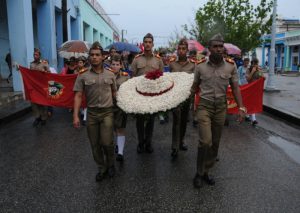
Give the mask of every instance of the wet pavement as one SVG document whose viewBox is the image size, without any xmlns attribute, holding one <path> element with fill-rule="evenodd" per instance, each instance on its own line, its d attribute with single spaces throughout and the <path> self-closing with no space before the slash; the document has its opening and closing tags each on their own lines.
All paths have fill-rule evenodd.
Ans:
<svg viewBox="0 0 300 213">
<path fill-rule="evenodd" d="M 162 126 L 156 120 L 153 140 L 154 154 L 136 154 L 137 141 L 134 120 L 130 117 L 127 128 L 127 142 L 125 148 L 125 160 L 123 164 L 116 163 L 117 175 L 111 179 L 106 179 L 100 183 L 95 183 L 96 166 L 93 160 L 85 128 L 78 130 L 72 128 L 71 121 L 71 114 L 64 110 L 57 110 L 45 127 L 32 128 L 30 114 L 1 127 L 0 136 L 0 212 L 300 212 L 300 165 L 299 158 L 300 134 L 299 127 L 290 125 L 265 114 L 257 116 L 259 124 L 255 129 L 249 123 L 237 124 L 232 116 L 229 127 L 225 127 L 219 151 L 220 160 L 212 171 L 216 181 L 215 187 L 205 186 L 199 190 L 193 188 L 192 182 L 196 167 L 197 131 L 189 122 L 186 140 L 190 149 L 186 152 L 181 151 L 177 160 L 172 162 L 170 155 L 171 139 L 171 123 Z"/>
</svg>

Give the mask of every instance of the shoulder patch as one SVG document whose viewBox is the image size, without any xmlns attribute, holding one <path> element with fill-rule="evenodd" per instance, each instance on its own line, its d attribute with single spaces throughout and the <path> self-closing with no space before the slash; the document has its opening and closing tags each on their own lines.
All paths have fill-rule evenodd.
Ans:
<svg viewBox="0 0 300 213">
<path fill-rule="evenodd" d="M 234 64 L 235 63 L 233 59 L 229 58 L 225 58 L 225 61 L 229 63 Z"/>
<path fill-rule="evenodd" d="M 199 64 L 203 63 L 207 61 L 207 59 L 205 57 L 196 62 L 198 64 Z"/>
</svg>

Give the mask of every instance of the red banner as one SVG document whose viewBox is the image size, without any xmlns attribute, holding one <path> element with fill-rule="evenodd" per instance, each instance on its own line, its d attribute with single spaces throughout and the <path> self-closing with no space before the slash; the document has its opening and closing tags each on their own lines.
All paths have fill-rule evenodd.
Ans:
<svg viewBox="0 0 300 213">
<path fill-rule="evenodd" d="M 47 106 L 53 106 L 60 107 L 73 108 L 74 102 L 74 95 L 73 88 L 77 75 L 75 74 L 69 75 L 65 75 L 55 74 L 38 71 L 28 69 L 20 66 L 19 68 L 22 75 L 24 86 L 24 91 L 26 100 L 39 104 Z"/>
<path fill-rule="evenodd" d="M 243 103 L 247 109 L 247 114 L 259 113 L 263 111 L 263 94 L 264 82 L 264 78 L 261 78 L 251 83 L 240 86 L 241 96 L 242 94 Z M 235 101 L 230 87 L 228 87 L 227 96 L 227 102 L 228 114 L 236 114 L 238 113 L 238 109 L 237 104 Z M 196 108 L 199 102 L 199 95 L 195 95 L 195 106 Z"/>
</svg>

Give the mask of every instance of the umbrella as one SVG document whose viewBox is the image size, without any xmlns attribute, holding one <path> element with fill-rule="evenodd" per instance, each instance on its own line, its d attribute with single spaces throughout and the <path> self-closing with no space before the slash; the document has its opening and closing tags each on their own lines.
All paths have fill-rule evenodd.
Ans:
<svg viewBox="0 0 300 213">
<path fill-rule="evenodd" d="M 194 40 L 187 40 L 188 44 L 188 49 L 190 50 L 188 51 L 193 50 L 201 51 L 205 49 L 206 48 L 202 46 L 198 41 Z"/>
<path fill-rule="evenodd" d="M 90 47 L 89 43 L 85 41 L 75 40 L 71 40 L 64 43 L 63 43 L 59 49 L 59 55 L 64 58 L 69 59 L 72 57 L 73 57 L 77 58 L 82 56 L 87 57 L 88 57 L 88 52 Z"/>
<path fill-rule="evenodd" d="M 139 53 L 141 51 L 139 47 L 133 44 L 122 42 L 116 42 L 110 45 L 105 48 L 107 50 L 111 48 L 112 47 L 117 48 L 115 49 L 119 52 L 126 51 L 130 52 Z"/>
<path fill-rule="evenodd" d="M 226 50 L 228 55 L 241 55 L 241 50 L 239 49 L 240 48 L 230 43 L 224 43 L 224 46 Z"/>
</svg>

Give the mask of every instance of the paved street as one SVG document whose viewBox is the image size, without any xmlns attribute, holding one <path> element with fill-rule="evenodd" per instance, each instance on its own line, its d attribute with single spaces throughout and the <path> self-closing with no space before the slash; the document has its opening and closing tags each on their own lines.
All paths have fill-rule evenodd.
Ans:
<svg viewBox="0 0 300 213">
<path fill-rule="evenodd" d="M 71 128 L 71 114 L 64 110 L 56 110 L 54 115 L 45 127 L 31 128 L 32 119 L 29 114 L 0 128 L 0 212 L 300 212 L 300 129 L 270 117 L 266 114 L 257 116 L 259 123 L 258 128 L 253 128 L 249 123 L 237 124 L 232 116 L 229 128 L 225 126 L 219 154 L 220 160 L 216 165 L 213 171 L 216 181 L 216 187 L 206 186 L 199 190 L 193 188 L 192 181 L 195 173 L 197 141 L 197 131 L 189 122 L 186 140 L 189 145 L 189 151 L 181 152 L 177 160 L 173 162 L 170 157 L 171 136 L 171 122 L 167 125 L 160 125 L 157 120 L 155 125 L 154 138 L 154 153 L 137 155 L 136 150 L 137 141 L 134 121 L 131 117 L 127 127 L 127 143 L 125 149 L 125 162 L 121 165 L 117 163 L 117 176 L 112 179 L 106 179 L 100 183 L 95 183 L 96 166 L 93 160 L 85 128 L 78 130 Z"/>
</svg>

